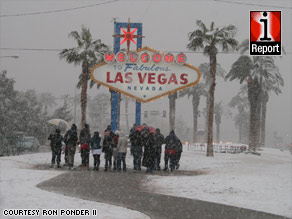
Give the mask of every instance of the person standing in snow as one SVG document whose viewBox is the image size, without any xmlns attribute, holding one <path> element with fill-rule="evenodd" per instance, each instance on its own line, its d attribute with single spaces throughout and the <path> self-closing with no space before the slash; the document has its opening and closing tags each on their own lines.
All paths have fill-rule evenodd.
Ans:
<svg viewBox="0 0 292 219">
<path fill-rule="evenodd" d="M 64 137 L 65 139 L 66 147 L 68 147 L 68 163 L 69 169 L 72 169 L 74 165 L 74 158 L 76 150 L 77 140 L 78 142 L 77 130 L 77 126 L 74 124 L 72 124 L 71 128 L 68 130 Z"/>
<path fill-rule="evenodd" d="M 101 145 L 101 139 L 99 135 L 99 132 L 96 131 L 91 139 L 90 144 L 94 160 L 94 169 L 92 170 L 97 171 L 99 170 L 100 160 L 100 156 L 102 152 Z"/>
<path fill-rule="evenodd" d="M 175 164 L 175 168 L 178 169 L 180 165 L 179 163 L 181 156 L 182 150 L 183 152 L 183 147 L 181 142 L 179 138 L 177 138 L 176 149 Z"/>
<path fill-rule="evenodd" d="M 144 151 L 142 165 L 146 167 L 147 168 L 146 172 L 149 173 L 153 173 L 154 166 L 155 160 L 155 155 L 154 140 L 153 133 L 147 132 L 145 132 L 142 136 L 144 140 Z M 142 132 L 143 134 L 143 131 Z"/>
<path fill-rule="evenodd" d="M 57 161 L 57 168 L 60 168 L 61 157 L 62 145 L 63 138 L 61 134 L 59 129 L 56 129 L 55 132 L 55 134 L 51 134 L 48 139 L 49 140 L 51 141 L 51 146 L 52 154 L 51 167 L 55 167 L 54 166 Z"/>
<path fill-rule="evenodd" d="M 79 148 L 81 149 L 82 167 L 87 167 L 85 168 L 89 169 L 89 161 L 90 145 L 91 137 L 89 127 L 88 123 L 87 125 L 86 123 L 84 127 L 80 132 L 80 136 L 79 138 L 81 147 Z"/>
<path fill-rule="evenodd" d="M 114 158 L 113 163 L 113 167 L 114 165 L 113 169 L 114 171 L 117 170 L 117 155 L 118 151 L 117 153 L 117 148 L 119 136 L 118 131 L 114 134 L 113 138 L 114 142 L 113 153 L 113 160 Z"/>
<path fill-rule="evenodd" d="M 154 138 L 154 143 L 155 155 L 154 153 L 155 165 L 154 170 L 158 170 L 162 169 L 160 167 L 161 155 L 162 149 L 162 145 L 164 142 L 164 136 L 160 133 L 160 129 L 157 128 L 156 131 L 153 136 Z"/>
<path fill-rule="evenodd" d="M 167 171 L 169 167 L 168 168 L 168 163 L 170 160 L 170 168 L 172 172 L 175 168 L 177 156 L 176 157 L 178 145 L 180 142 L 180 141 L 175 134 L 173 130 L 172 130 L 169 135 L 165 138 L 165 154 L 164 158 L 165 162 L 165 166 L 164 170 Z"/>
<path fill-rule="evenodd" d="M 120 171 L 121 171 L 121 163 L 123 163 L 123 171 L 126 172 L 126 163 L 125 159 L 127 151 L 127 139 L 125 135 L 122 131 L 119 131 L 119 135 L 117 149 L 117 170 Z"/>
<path fill-rule="evenodd" d="M 136 126 L 137 127 L 136 123 L 134 123 L 132 129 L 131 127 L 129 137 L 130 139 L 132 135 L 133 136 L 136 130 Z M 133 152 L 134 144 L 133 146 L 131 141 L 131 149 L 130 150 L 132 156 Z"/>
<path fill-rule="evenodd" d="M 139 130 L 135 130 L 134 132 L 130 133 L 130 136 L 131 148 L 133 156 L 133 162 L 134 170 L 141 170 L 141 161 L 143 153 L 141 134 Z"/>
<path fill-rule="evenodd" d="M 105 154 L 105 167 L 104 171 L 107 171 L 111 169 L 112 164 L 112 160 L 114 144 L 114 138 L 113 140 L 114 132 L 113 134 L 110 124 L 105 131 L 104 136 L 102 150 Z"/>
</svg>

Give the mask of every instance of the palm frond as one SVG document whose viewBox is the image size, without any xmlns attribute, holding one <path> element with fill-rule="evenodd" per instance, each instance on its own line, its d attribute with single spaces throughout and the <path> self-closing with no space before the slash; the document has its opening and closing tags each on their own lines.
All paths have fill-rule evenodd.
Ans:
<svg viewBox="0 0 292 219">
<path fill-rule="evenodd" d="M 68 49 L 63 49 L 59 54 L 60 59 L 64 59 L 69 63 L 74 63 L 76 65 L 80 64 L 82 61 L 82 59 L 77 48 L 72 48 Z"/>
<path fill-rule="evenodd" d="M 204 23 L 200 20 L 196 20 L 196 24 L 203 32 L 204 33 L 208 32 L 207 31 L 207 29 Z"/>
<path fill-rule="evenodd" d="M 241 55 L 245 54 L 248 50 L 249 52 L 249 39 L 247 39 L 243 40 L 240 44 L 239 43 L 238 50 L 240 50 Z"/>
<path fill-rule="evenodd" d="M 215 23 L 213 22 L 211 22 L 210 29 L 210 31 L 213 31 L 214 29 Z"/>
<path fill-rule="evenodd" d="M 231 81 L 235 79 L 238 79 L 240 82 L 241 83 L 249 77 L 251 76 L 251 73 L 253 69 L 253 64 L 251 59 L 247 56 L 240 56 L 237 61 L 234 63 L 233 64 L 229 73 L 225 76 L 225 80 L 229 79 Z"/>
<path fill-rule="evenodd" d="M 81 47 L 79 48 L 83 47 L 83 43 L 79 34 L 77 31 L 73 31 L 69 33 L 69 37 L 71 37 L 75 39 L 77 41 L 78 47 Z"/>
<path fill-rule="evenodd" d="M 203 41 L 204 40 L 200 37 L 196 37 L 198 38 L 194 38 L 191 42 L 187 44 L 187 48 L 193 51 L 196 51 L 202 48 L 204 48 Z"/>
<path fill-rule="evenodd" d="M 202 37 L 204 36 L 204 32 L 203 34 L 202 30 L 198 29 L 190 33 L 189 34 L 189 39 L 190 41 L 197 37 L 203 38 Z"/>
</svg>

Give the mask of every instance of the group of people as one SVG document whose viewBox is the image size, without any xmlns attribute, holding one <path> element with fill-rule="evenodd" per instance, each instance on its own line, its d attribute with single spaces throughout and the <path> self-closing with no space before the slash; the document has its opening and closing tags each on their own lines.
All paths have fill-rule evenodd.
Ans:
<svg viewBox="0 0 292 219">
<path fill-rule="evenodd" d="M 103 141 L 96 130 L 92 137 L 90 133 L 89 125 L 85 124 L 84 128 L 80 132 L 78 139 L 77 128 L 75 124 L 73 124 L 63 137 L 60 133 L 60 129 L 56 129 L 55 133 L 50 135 L 48 139 L 51 141 L 52 156 L 51 167 L 53 167 L 57 162 L 57 168 L 60 168 L 63 141 L 65 145 L 64 151 L 65 155 L 65 165 L 72 169 L 74 165 L 74 158 L 76 150 L 76 146 L 80 145 L 81 158 L 82 162 L 80 166 L 89 170 L 89 159 L 90 151 L 92 151 L 94 162 L 94 170 L 98 171 L 100 166 L 100 157 L 103 152 L 104 154 L 105 163 L 104 168 L 104 172 L 112 169 L 118 171 L 127 171 L 126 160 L 126 156 L 128 145 L 126 135 L 121 131 L 113 132 L 111 126 L 109 125 L 104 132 Z M 134 170 L 140 171 L 142 166 L 147 168 L 146 172 L 152 172 L 155 170 L 161 170 L 160 163 L 161 163 L 162 145 L 165 144 L 164 157 L 165 164 L 164 169 L 166 172 L 169 168 L 172 171 L 179 168 L 179 162 L 182 151 L 182 143 L 172 130 L 166 138 L 161 134 L 159 129 L 154 130 L 149 128 L 146 124 L 143 124 L 142 129 L 137 128 L 136 124 L 134 124 L 130 131 L 131 154 L 133 155 L 133 160 Z"/>
<path fill-rule="evenodd" d="M 153 172 L 153 170 L 161 170 L 160 163 L 161 163 L 162 145 L 165 144 L 164 157 L 165 164 L 164 169 L 166 172 L 169 168 L 172 171 L 179 168 L 179 161 L 181 156 L 182 150 L 182 144 L 179 138 L 175 134 L 173 130 L 166 138 L 160 133 L 160 129 L 152 130 L 145 124 L 143 124 L 143 128 L 141 131 L 137 129 L 137 127 L 135 123 L 130 131 L 131 151 L 133 156 L 133 160 L 134 170 L 141 170 L 141 165 L 146 167 L 148 172 Z"/>
</svg>

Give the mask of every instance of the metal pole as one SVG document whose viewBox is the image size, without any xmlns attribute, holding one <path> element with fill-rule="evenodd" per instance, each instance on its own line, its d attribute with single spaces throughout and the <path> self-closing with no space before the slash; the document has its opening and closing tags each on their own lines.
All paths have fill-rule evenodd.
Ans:
<svg viewBox="0 0 292 219">
<path fill-rule="evenodd" d="M 136 111 L 135 122 L 138 126 L 141 125 L 141 102 L 140 102 L 136 100 Z M 138 38 L 137 41 L 137 49 L 142 48 L 142 38 Z M 137 32 L 138 35 L 142 36 L 142 23 L 140 23 Z"/>
</svg>

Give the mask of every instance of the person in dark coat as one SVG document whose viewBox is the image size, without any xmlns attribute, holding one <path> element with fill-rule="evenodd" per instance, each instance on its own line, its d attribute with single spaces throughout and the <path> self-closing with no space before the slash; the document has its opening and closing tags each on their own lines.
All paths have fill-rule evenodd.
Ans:
<svg viewBox="0 0 292 219">
<path fill-rule="evenodd" d="M 55 134 L 51 134 L 48 139 L 49 140 L 51 141 L 51 146 L 52 154 L 51 167 L 55 167 L 54 166 L 57 161 L 57 168 L 60 168 L 61 157 L 62 145 L 63 137 L 60 133 L 60 131 L 61 130 L 57 129 L 55 130 Z"/>
<path fill-rule="evenodd" d="M 104 171 L 107 171 L 111 169 L 112 164 L 112 160 L 114 144 L 114 137 L 113 139 L 114 133 L 112 131 L 110 124 L 105 131 L 104 135 L 102 151 L 103 152 L 105 153 L 105 167 Z"/>
<path fill-rule="evenodd" d="M 181 142 L 180 139 L 177 138 L 176 151 L 175 164 L 175 168 L 178 169 L 179 169 L 180 164 L 179 163 L 181 156 L 182 150 L 183 152 L 183 147 Z"/>
<path fill-rule="evenodd" d="M 68 147 L 68 163 L 69 169 L 73 168 L 74 164 L 74 158 L 76 150 L 77 140 L 78 142 L 77 130 L 77 126 L 74 124 L 72 124 L 71 128 L 68 130 L 64 137 L 65 141 L 66 147 Z"/>
<path fill-rule="evenodd" d="M 101 143 L 101 139 L 99 135 L 99 132 L 96 131 L 91 139 L 90 144 L 94 160 L 94 171 L 98 171 L 99 170 L 100 162 L 100 156 L 102 152 Z"/>
<path fill-rule="evenodd" d="M 85 124 L 84 128 L 80 131 L 80 137 L 79 137 L 81 153 L 82 162 L 81 166 L 86 168 L 89 169 L 89 162 L 90 144 L 91 138 L 89 126 L 88 124 Z"/>
<path fill-rule="evenodd" d="M 113 163 L 113 170 L 117 170 L 117 152 L 118 154 L 117 149 L 119 137 L 119 135 L 117 131 L 113 136 L 114 143 L 113 152 L 113 160 L 114 158 Z"/>
<path fill-rule="evenodd" d="M 152 173 L 154 168 L 155 158 L 154 160 L 155 155 L 154 140 L 153 133 L 147 132 L 146 131 L 142 137 L 144 144 L 143 142 L 144 147 L 144 151 L 142 165 L 146 167 L 147 168 L 146 172 Z"/>
<path fill-rule="evenodd" d="M 133 162 L 134 170 L 138 170 L 141 171 L 141 161 L 143 153 L 143 149 L 141 137 L 141 134 L 139 130 L 135 130 L 134 132 L 129 134 L 131 144 L 131 148 L 133 156 Z"/>
<path fill-rule="evenodd" d="M 164 169 L 165 171 L 168 170 L 168 163 L 170 160 L 170 168 L 172 172 L 175 168 L 176 162 L 177 155 L 176 157 L 177 151 L 178 146 L 177 146 L 180 142 L 180 141 L 175 134 L 173 130 L 172 130 L 169 135 L 165 138 L 165 154 L 164 158 L 165 162 L 165 167 Z"/>
<path fill-rule="evenodd" d="M 164 142 L 164 136 L 160 133 L 160 129 L 157 128 L 155 133 L 154 134 L 154 143 L 155 155 L 154 160 L 155 158 L 155 163 L 154 170 L 159 170 L 161 169 L 160 166 L 161 159 L 162 145 Z"/>
<path fill-rule="evenodd" d="M 136 128 L 137 127 L 136 123 L 134 123 L 132 129 L 131 127 L 129 137 L 130 139 L 132 135 L 133 136 L 135 134 Z M 131 156 L 133 153 L 134 144 L 133 146 L 131 142 L 131 149 L 130 147 Z"/>
<path fill-rule="evenodd" d="M 68 166 L 69 161 L 68 152 L 68 148 L 65 142 L 64 153 L 64 158 L 65 164 L 62 166 Z"/>
</svg>

